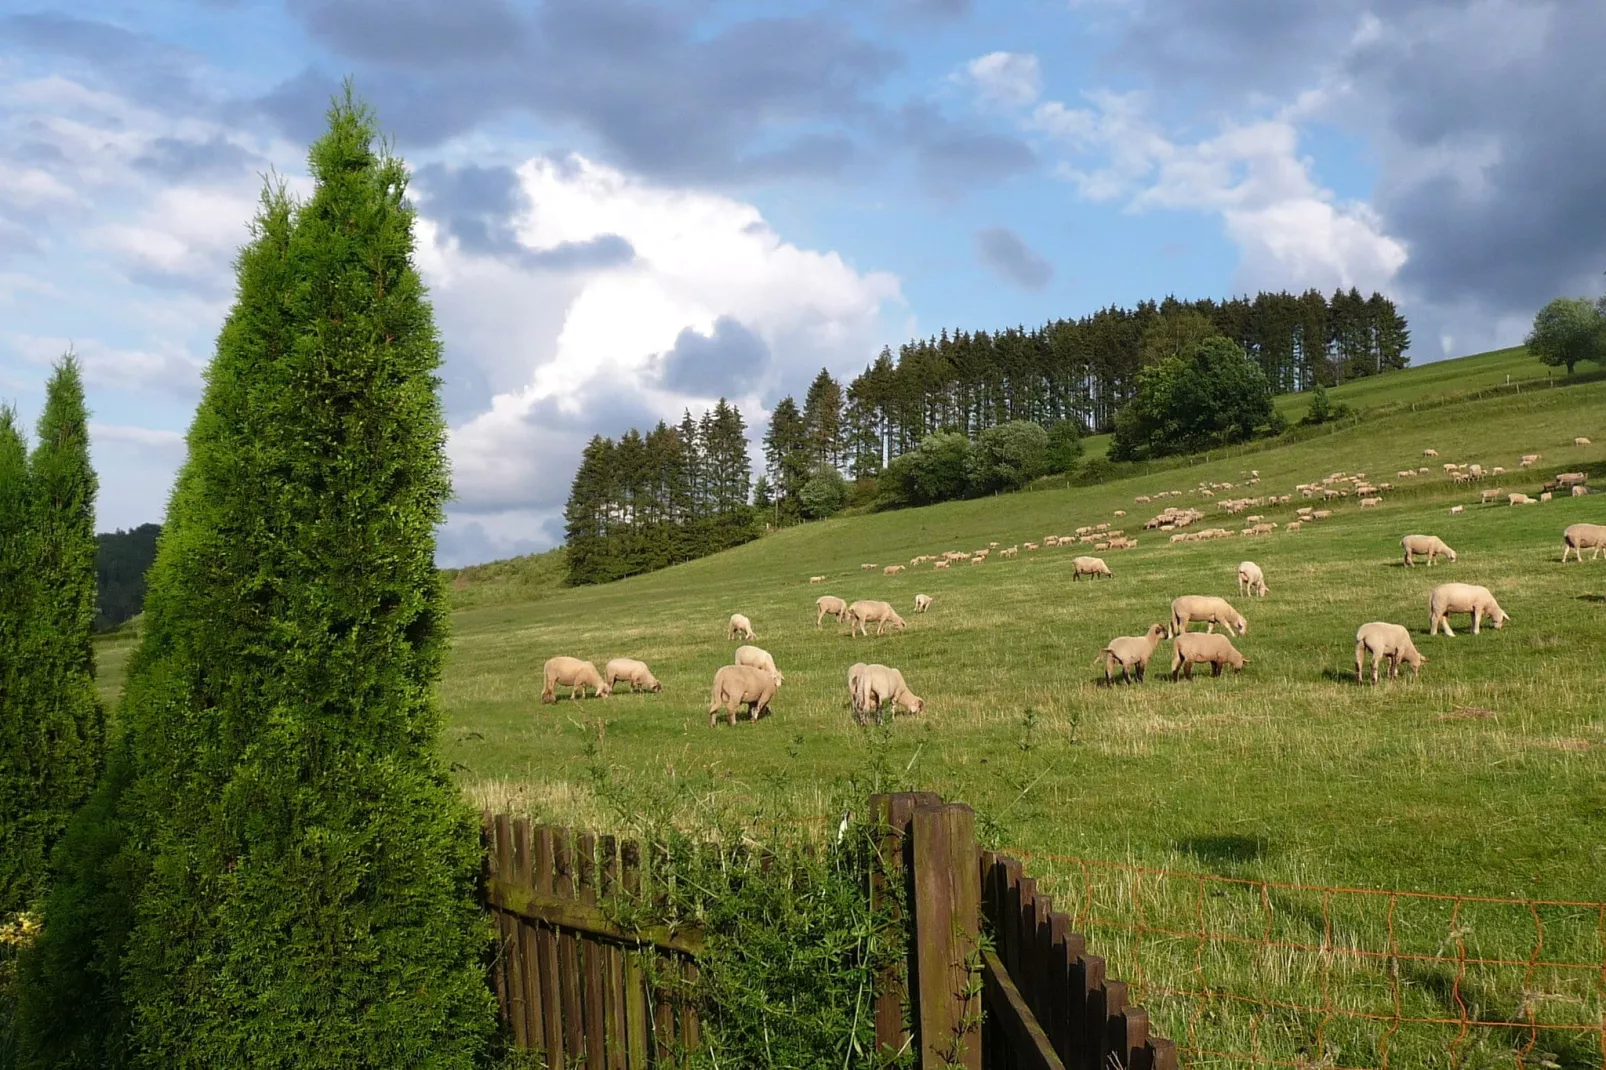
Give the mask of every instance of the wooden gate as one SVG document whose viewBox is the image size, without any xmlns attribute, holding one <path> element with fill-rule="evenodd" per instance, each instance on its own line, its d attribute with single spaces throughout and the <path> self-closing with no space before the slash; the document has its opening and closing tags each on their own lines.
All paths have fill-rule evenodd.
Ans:
<svg viewBox="0 0 1606 1070">
<path fill-rule="evenodd" d="M 880 864 L 871 877 L 871 898 L 907 940 L 906 969 L 890 968 L 880 977 L 875 998 L 875 1043 L 886 1054 L 915 1050 L 922 1070 L 950 1067 L 1001 1070 L 1176 1070 L 1175 1045 L 1150 1033 L 1147 1012 L 1127 1003 L 1127 984 L 1105 977 L 1105 966 L 1015 859 L 977 849 L 974 811 L 926 792 L 876 795 L 869 800 L 880 830 Z M 502 946 L 493 975 L 500 1009 L 518 1047 L 544 1051 L 549 1067 L 612 1070 L 681 1065 L 702 1039 L 697 1009 L 691 997 L 704 936 L 696 930 L 620 929 L 597 903 L 615 891 L 639 894 L 650 875 L 640 844 L 487 815 L 486 899 Z"/>
</svg>

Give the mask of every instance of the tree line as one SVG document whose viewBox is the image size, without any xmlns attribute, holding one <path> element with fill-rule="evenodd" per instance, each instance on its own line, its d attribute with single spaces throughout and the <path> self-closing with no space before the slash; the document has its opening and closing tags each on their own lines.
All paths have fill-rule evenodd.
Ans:
<svg viewBox="0 0 1606 1070">
<path fill-rule="evenodd" d="M 147 523 L 131 529 L 98 534 L 96 538 L 97 609 L 94 625 L 97 632 L 110 632 L 142 611 L 146 590 L 146 573 L 154 562 L 161 528 L 159 524 Z"/>
<path fill-rule="evenodd" d="M 726 549 L 757 537 L 760 530 L 757 512 L 750 502 L 752 479 L 745 425 L 739 409 L 722 398 L 695 420 L 688 409 L 677 427 L 661 421 L 644 435 L 634 428 L 616 440 L 596 435 L 585 447 L 565 509 L 568 580 L 571 584 L 601 583 L 652 570 Z"/>
<path fill-rule="evenodd" d="M 450 495 L 438 375 L 442 347 L 414 260 L 414 215 L 407 199 L 407 169 L 380 141 L 371 115 L 347 91 L 309 155 L 312 192 L 299 200 L 271 179 L 236 264 L 236 297 L 220 332 L 150 571 L 142 631 L 98 782 L 60 832 L 61 818 L 86 789 L 22 796 L 23 815 L 3 814 L 6 837 L 55 838 L 46 875 L 23 887 L 20 899 L 39 927 L 15 963 L 13 1021 L 0 1021 L 0 1066 L 485 1066 L 494 1038 L 494 1004 L 484 976 L 490 936 L 476 897 L 481 858 L 478 823 L 438 754 L 438 682 L 447 644 L 444 593 L 434 562 L 434 533 Z M 26 635 L 72 624 L 59 672 L 72 670 L 79 704 L 89 702 L 95 540 L 85 509 L 62 510 L 69 498 L 29 490 L 42 515 L 72 517 L 72 555 L 40 556 Z M 12 497 L 19 465 L 15 435 L 0 434 L 0 492 Z M 0 600 L 1 656 L 19 630 L 11 599 Z M 74 747 L 79 766 L 97 764 L 93 747 Z M 6 657 L 3 687 L 12 688 L 16 658 Z M 15 583 L 8 529 L 4 580 Z M 18 798 L 8 764 L 5 805 Z M 0 850 L 8 870 L 17 853 L 8 842 Z M 0 704 L 12 729 L 10 692 Z"/>
</svg>

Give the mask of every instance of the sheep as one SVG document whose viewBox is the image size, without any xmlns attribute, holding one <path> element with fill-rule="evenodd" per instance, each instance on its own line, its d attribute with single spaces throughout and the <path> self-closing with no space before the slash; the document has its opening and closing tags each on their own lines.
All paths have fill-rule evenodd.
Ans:
<svg viewBox="0 0 1606 1070">
<path fill-rule="evenodd" d="M 1220 676 L 1224 665 L 1230 666 L 1238 673 L 1249 661 L 1232 644 L 1227 635 L 1199 634 L 1184 634 L 1174 636 L 1171 675 L 1174 682 L 1181 676 L 1192 680 L 1192 665 L 1208 663 L 1212 666 L 1212 676 Z"/>
<path fill-rule="evenodd" d="M 825 583 L 826 577 L 822 575 L 816 575 L 810 577 L 808 582 L 811 584 Z"/>
<path fill-rule="evenodd" d="M 547 660 L 543 667 L 544 685 L 540 698 L 542 703 L 556 703 L 555 689 L 560 686 L 571 688 L 571 699 L 576 700 L 584 696 L 586 688 L 592 688 L 598 697 L 607 699 L 611 694 L 611 688 L 598 672 L 593 663 L 572 657 L 558 656 Z"/>
<path fill-rule="evenodd" d="M 859 682 L 868 667 L 864 662 L 857 662 L 848 669 L 848 691 L 852 710 L 857 715 L 862 711 L 859 702 Z"/>
<path fill-rule="evenodd" d="M 1588 495 L 1589 491 L 1586 486 L 1579 484 L 1575 484 L 1570 489 L 1570 495 L 1573 497 L 1583 497 Z"/>
<path fill-rule="evenodd" d="M 1520 462 L 1520 467 L 1530 467 L 1542 458 L 1542 454 L 1534 454 L 1522 455 Z"/>
<path fill-rule="evenodd" d="M 1460 504 L 1453 506 L 1449 510 L 1452 515 L 1463 513 L 1465 506 Z"/>
<path fill-rule="evenodd" d="M 727 639 L 734 639 L 739 636 L 745 640 L 750 641 L 757 639 L 749 618 L 742 614 L 736 613 L 729 618 Z"/>
<path fill-rule="evenodd" d="M 1159 643 L 1166 638 L 1165 625 L 1154 623 L 1143 636 L 1125 636 L 1112 639 L 1094 660 L 1093 665 L 1104 664 L 1106 685 L 1113 684 L 1113 669 L 1120 664 L 1123 683 L 1130 683 L 1134 676 L 1139 683 L 1143 681 L 1147 665 Z"/>
<path fill-rule="evenodd" d="M 865 637 L 869 635 L 868 624 L 874 621 L 877 625 L 876 635 L 881 636 L 886 625 L 890 624 L 902 631 L 906 626 L 906 622 L 895 611 L 891 605 L 883 601 L 871 600 L 861 600 L 853 603 L 848 607 L 847 615 L 850 626 L 850 636 L 856 635 L 862 630 Z"/>
<path fill-rule="evenodd" d="M 1452 563 L 1456 562 L 1457 558 L 1456 552 L 1435 535 L 1407 535 L 1401 539 L 1405 564 L 1408 568 L 1414 566 L 1414 556 L 1426 554 L 1429 568 L 1433 565 L 1435 558 L 1442 555 Z"/>
<path fill-rule="evenodd" d="M 1551 501 L 1553 496 L 1551 491 L 1545 491 L 1540 494 L 1539 501 L 1543 503 Z"/>
<path fill-rule="evenodd" d="M 1592 550 L 1591 560 L 1596 560 L 1606 545 L 1606 525 L 1586 523 L 1577 523 L 1566 528 L 1563 533 L 1564 545 L 1563 564 L 1567 561 L 1569 552 L 1575 554 L 1578 561 L 1582 561 L 1582 550 L 1587 548 Z"/>
<path fill-rule="evenodd" d="M 1370 508 L 1378 506 L 1383 500 L 1379 497 L 1364 497 L 1359 499 L 1358 505 L 1362 508 Z"/>
<path fill-rule="evenodd" d="M 1449 614 L 1465 612 L 1472 614 L 1472 634 L 1478 634 L 1482 617 L 1488 617 L 1498 631 L 1511 618 L 1498 604 L 1491 592 L 1483 586 L 1460 583 L 1438 585 L 1430 594 L 1430 613 L 1429 636 L 1434 635 L 1441 626 L 1446 636 L 1454 636 L 1448 621 Z"/>
<path fill-rule="evenodd" d="M 1189 623 L 1199 621 L 1207 623 L 1207 632 L 1213 633 L 1214 626 L 1220 624 L 1242 635 L 1247 633 L 1247 621 L 1224 599 L 1212 596 L 1182 596 L 1172 602 L 1171 626 L 1169 636 L 1174 637 L 1185 633 Z"/>
<path fill-rule="evenodd" d="M 1266 585 L 1262 569 L 1254 561 L 1241 561 L 1238 567 L 1237 576 L 1240 594 L 1252 594 L 1264 598 L 1269 589 Z"/>
<path fill-rule="evenodd" d="M 940 560 L 933 563 L 933 570 L 937 570 L 950 569 L 950 562 L 946 560 Z"/>
<path fill-rule="evenodd" d="M 763 670 L 744 665 L 726 665 L 717 670 L 712 687 L 710 711 L 710 727 L 716 727 L 718 710 L 723 706 L 727 712 L 730 726 L 735 727 L 737 707 L 746 704 L 752 721 L 757 721 L 768 706 L 780 684 L 778 676 Z"/>
<path fill-rule="evenodd" d="M 1523 493 L 1512 493 L 1507 496 L 1509 505 L 1513 506 L 1531 504 L 1536 504 L 1536 500 Z"/>
<path fill-rule="evenodd" d="M 1301 530 L 1304 521 L 1297 520 L 1288 523 L 1285 527 L 1285 531 L 1291 532 Z"/>
<path fill-rule="evenodd" d="M 662 683 L 655 678 L 646 664 L 638 660 L 626 658 L 616 658 L 608 661 L 605 666 L 603 675 L 610 692 L 616 689 L 620 682 L 630 683 L 633 692 L 646 690 L 656 693 L 662 692 Z"/>
<path fill-rule="evenodd" d="M 817 628 L 821 626 L 825 616 L 833 616 L 839 624 L 847 612 L 847 603 L 842 598 L 827 595 L 819 597 L 816 601 L 817 611 Z"/>
<path fill-rule="evenodd" d="M 1073 559 L 1073 583 L 1082 575 L 1088 575 L 1091 579 L 1101 574 L 1113 579 L 1113 573 L 1102 559 L 1090 556 L 1079 556 Z"/>
<path fill-rule="evenodd" d="M 1505 494 L 1503 488 L 1495 488 L 1493 489 L 1485 489 L 1480 494 L 1480 504 L 1489 504 L 1497 502 L 1502 495 Z"/>
<path fill-rule="evenodd" d="M 866 571 L 873 570 L 879 566 L 874 563 L 861 563 L 860 568 Z"/>
<path fill-rule="evenodd" d="M 925 701 L 910 690 L 902 674 L 898 669 L 879 664 L 866 665 L 857 682 L 856 706 L 861 718 L 870 712 L 873 705 L 879 723 L 882 704 L 889 704 L 895 716 L 899 705 L 915 716 L 923 712 Z"/>
<path fill-rule="evenodd" d="M 1429 448 L 1422 451 L 1424 457 L 1438 457 L 1438 452 L 1434 449 Z"/>
<path fill-rule="evenodd" d="M 931 596 L 924 594 L 917 594 L 914 603 L 916 613 L 923 613 L 928 610 L 933 600 Z"/>
<path fill-rule="evenodd" d="M 1413 668 L 1413 681 L 1419 674 L 1420 668 L 1428 659 L 1417 651 L 1407 629 L 1402 626 L 1386 622 L 1377 621 L 1364 624 L 1357 630 L 1355 652 L 1356 674 L 1357 683 L 1363 683 L 1363 669 L 1365 656 L 1369 651 L 1372 656 L 1372 683 L 1378 683 L 1380 662 L 1387 657 L 1389 663 L 1388 678 L 1396 678 L 1401 661 Z"/>
<path fill-rule="evenodd" d="M 777 668 L 773 658 L 769 653 L 761 648 L 750 645 L 744 645 L 737 648 L 733 658 L 733 665 L 744 665 L 763 670 L 774 675 L 778 684 L 784 682 L 784 677 Z"/>
<path fill-rule="evenodd" d="M 1591 444 L 1591 440 L 1589 438 L 1580 436 L 1575 438 L 1572 443 L 1576 446 L 1587 446 Z"/>
<path fill-rule="evenodd" d="M 884 575 L 895 575 L 904 571 L 905 566 L 896 564 L 887 566 L 882 570 Z"/>
</svg>

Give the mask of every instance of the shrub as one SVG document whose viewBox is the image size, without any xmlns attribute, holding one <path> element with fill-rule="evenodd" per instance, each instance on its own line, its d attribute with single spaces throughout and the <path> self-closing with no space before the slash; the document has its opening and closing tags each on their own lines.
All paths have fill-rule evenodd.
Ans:
<svg viewBox="0 0 1606 1070">
<path fill-rule="evenodd" d="M 1273 406 L 1269 384 L 1263 371 L 1233 341 L 1217 336 L 1200 343 L 1190 356 L 1171 358 L 1140 371 L 1136 397 L 1118 413 L 1110 457 L 1120 461 L 1187 453 L 1246 441 L 1261 434 L 1282 432 L 1285 422 Z"/>
<path fill-rule="evenodd" d="M 819 519 L 831 516 L 845 506 L 849 493 L 847 484 L 841 473 L 831 466 L 822 464 L 814 466 L 808 480 L 799 492 L 799 498 L 804 516 L 810 519 Z"/>
<path fill-rule="evenodd" d="M 978 436 L 967 461 L 967 473 L 971 487 L 976 493 L 992 493 L 1017 489 L 1045 472 L 1049 441 L 1048 435 L 1040 425 L 1030 421 L 1010 421 L 983 430 Z"/>
<path fill-rule="evenodd" d="M 1074 469 L 1084 452 L 1083 429 L 1079 422 L 1073 419 L 1065 419 L 1052 424 L 1047 431 L 1047 448 L 1045 458 L 1045 472 L 1056 474 L 1069 473 Z"/>
</svg>

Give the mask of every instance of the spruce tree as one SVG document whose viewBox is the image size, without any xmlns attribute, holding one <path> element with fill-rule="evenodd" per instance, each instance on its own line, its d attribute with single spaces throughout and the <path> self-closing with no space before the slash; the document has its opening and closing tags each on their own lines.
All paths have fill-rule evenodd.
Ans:
<svg viewBox="0 0 1606 1070">
<path fill-rule="evenodd" d="M 35 728 L 31 702 L 30 671 L 33 665 L 30 614 L 34 589 L 34 577 L 26 449 L 12 409 L 0 406 L 0 925 L 32 903 L 38 892 L 44 871 L 43 838 L 39 820 Z"/>
<path fill-rule="evenodd" d="M 240 257 L 238 300 L 221 334 L 153 572 L 142 645 L 131 667 L 123 711 L 130 745 L 107 779 L 127 778 L 114 808 L 128 835 L 115 862 L 98 871 L 126 875 L 133 928 L 114 970 L 91 958 L 88 971 L 118 978 L 131 1062 L 167 1066 L 471 1066 L 481 1054 L 493 1020 L 481 962 L 487 934 L 474 896 L 480 853 L 476 824 L 434 752 L 441 717 L 433 694 L 445 648 L 443 595 L 433 561 L 433 532 L 449 490 L 437 375 L 441 347 L 414 263 L 405 165 L 375 145 L 374 119 L 347 95 L 310 154 L 313 196 L 293 211 L 280 194 L 267 195 L 254 242 Z"/>
</svg>

